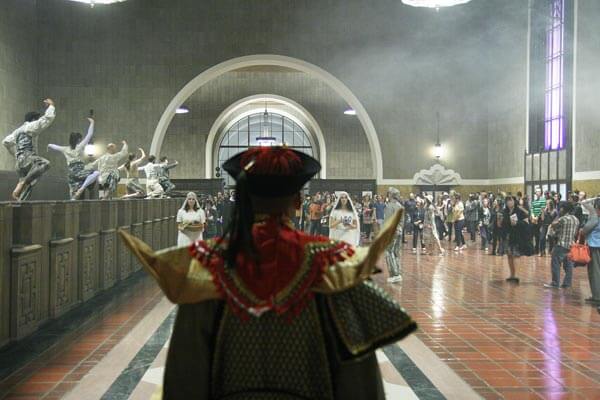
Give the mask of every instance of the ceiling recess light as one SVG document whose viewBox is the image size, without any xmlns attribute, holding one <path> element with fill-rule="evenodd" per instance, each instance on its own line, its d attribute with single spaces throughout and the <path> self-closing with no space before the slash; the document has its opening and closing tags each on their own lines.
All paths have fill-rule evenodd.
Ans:
<svg viewBox="0 0 600 400">
<path fill-rule="evenodd" d="M 353 116 L 357 114 L 355 110 L 350 108 L 350 109 L 345 110 L 344 113 L 345 115 L 349 115 Z"/>
<path fill-rule="evenodd" d="M 177 114 L 186 114 L 190 112 L 189 108 L 185 106 L 181 106 L 177 108 L 175 112 Z"/>
<path fill-rule="evenodd" d="M 103 5 L 117 3 L 125 1 L 126 0 L 69 0 L 71 1 L 88 4 L 91 6 L 89 7 L 93 7 L 96 5 L 101 4 Z"/>
<path fill-rule="evenodd" d="M 448 7 L 463 4 L 470 2 L 472 0 L 402 0 L 402 3 L 410 6 L 417 7 L 422 7 L 433 8 L 438 9 L 444 7 Z"/>
</svg>

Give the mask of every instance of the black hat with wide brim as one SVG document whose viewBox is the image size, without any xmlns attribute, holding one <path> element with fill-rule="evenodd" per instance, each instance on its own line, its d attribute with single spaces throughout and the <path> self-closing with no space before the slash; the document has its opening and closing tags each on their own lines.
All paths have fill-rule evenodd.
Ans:
<svg viewBox="0 0 600 400">
<path fill-rule="evenodd" d="M 247 165 L 242 166 L 242 160 L 246 154 L 246 151 L 236 155 L 225 162 L 222 167 L 226 171 L 237 181 L 243 176 L 247 181 L 247 189 L 250 194 L 260 197 L 267 197 L 272 198 L 289 196 L 299 192 L 307 182 L 321 170 L 321 165 L 317 160 L 310 156 L 292 149 L 287 149 L 297 155 L 301 162 L 301 168 L 292 173 L 283 175 L 279 174 L 257 174 L 253 173 L 253 168 L 247 168 Z M 273 150 L 277 149 L 273 146 Z"/>
</svg>

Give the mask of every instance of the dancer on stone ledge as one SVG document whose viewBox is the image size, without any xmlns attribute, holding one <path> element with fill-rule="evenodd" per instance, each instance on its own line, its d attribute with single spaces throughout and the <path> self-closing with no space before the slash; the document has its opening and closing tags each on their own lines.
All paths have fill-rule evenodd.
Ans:
<svg viewBox="0 0 600 400">
<path fill-rule="evenodd" d="M 118 169 L 120 162 L 128 155 L 128 146 L 126 141 L 122 141 L 122 149 L 117 153 L 116 145 L 112 143 L 107 144 L 107 152 L 95 161 L 89 165 L 91 169 L 96 169 L 100 173 L 98 181 L 101 191 L 102 189 L 101 199 L 106 200 L 111 199 L 116 191 L 117 185 L 120 178 Z"/>
<path fill-rule="evenodd" d="M 142 198 L 146 196 L 146 194 L 143 188 L 139 182 L 139 172 L 142 168 L 138 167 L 141 162 L 146 158 L 146 154 L 142 148 L 139 148 L 140 153 L 140 157 L 136 159 L 135 153 L 130 153 L 128 156 L 128 160 L 125 164 L 121 165 L 118 169 L 126 174 L 126 178 L 128 179 L 126 187 L 127 191 L 127 195 L 121 196 L 124 198 Z"/>
<path fill-rule="evenodd" d="M 167 156 L 163 156 L 160 160 L 159 168 L 158 173 L 158 177 L 159 183 L 163 189 L 165 194 L 169 194 L 173 190 L 175 189 L 175 185 L 171 182 L 170 177 L 170 170 L 178 165 L 178 161 L 174 161 L 173 163 L 169 164 Z"/>
<path fill-rule="evenodd" d="M 231 222 L 222 239 L 195 242 L 192 246 L 154 252 L 144 243 L 123 231 L 123 238 L 172 302 L 179 304 L 164 374 L 163 399 L 322 399 L 378 400 L 386 398 L 374 350 L 397 341 L 413 331 L 416 325 L 394 300 L 368 278 L 376 271 L 375 263 L 394 236 L 401 215 L 397 214 L 368 248 L 359 248 L 321 236 L 311 236 L 294 228 L 290 220 L 301 203 L 300 192 L 305 183 L 320 170 L 319 162 L 309 156 L 284 147 L 262 147 L 250 149 L 228 160 L 223 167 L 236 181 L 236 198 Z"/>
<path fill-rule="evenodd" d="M 43 101 L 47 108 L 43 116 L 36 112 L 28 112 L 25 116 L 25 122 L 3 140 L 3 144 L 7 149 L 16 159 L 16 171 L 19 177 L 19 180 L 12 194 L 13 198 L 18 201 L 26 200 L 29 196 L 33 187 L 41 176 L 50 168 L 50 162 L 37 154 L 37 138 L 41 132 L 47 128 L 55 120 L 55 108 L 53 100 L 49 98 Z"/>
<path fill-rule="evenodd" d="M 142 167 L 139 167 L 138 170 L 143 170 L 146 176 L 146 193 L 147 197 L 152 198 L 158 198 L 164 196 L 164 190 L 159 182 L 158 175 L 160 167 L 156 162 L 156 158 L 153 154 L 148 157 L 148 163 Z"/>
<path fill-rule="evenodd" d="M 84 168 L 85 164 L 83 160 L 85 147 L 90 141 L 94 132 L 94 118 L 87 118 L 90 124 L 86 136 L 82 139 L 81 133 L 77 132 L 71 132 L 69 139 L 69 146 L 61 146 L 53 144 L 48 144 L 48 148 L 62 153 L 66 158 L 68 169 L 68 177 L 70 196 L 72 200 L 78 199 L 84 192 L 86 188 L 95 182 L 98 178 L 100 172 Z"/>
</svg>

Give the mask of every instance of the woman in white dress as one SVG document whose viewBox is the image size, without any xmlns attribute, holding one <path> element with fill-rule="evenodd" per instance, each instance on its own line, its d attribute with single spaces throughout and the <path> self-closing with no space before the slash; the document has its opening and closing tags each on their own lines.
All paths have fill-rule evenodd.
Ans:
<svg viewBox="0 0 600 400">
<path fill-rule="evenodd" d="M 203 236 L 202 235 L 206 221 L 205 211 L 201 208 L 196 195 L 194 192 L 189 192 L 186 197 L 186 199 L 178 212 L 176 221 L 178 225 L 178 233 L 177 246 L 184 246 L 189 245 L 198 240 L 202 240 Z"/>
<path fill-rule="evenodd" d="M 360 230 L 358 214 L 347 192 L 339 192 L 336 202 L 330 214 L 329 225 L 329 237 L 332 239 L 344 241 L 354 246 L 358 246 L 360 242 Z"/>
<path fill-rule="evenodd" d="M 433 203 L 433 195 L 425 195 L 425 217 L 423 231 L 423 237 L 425 240 L 425 244 L 428 249 L 428 251 L 431 255 L 436 248 L 438 250 L 440 256 L 444 255 L 445 251 L 441 244 L 439 237 L 435 219 L 437 211 L 436 207 Z"/>
</svg>

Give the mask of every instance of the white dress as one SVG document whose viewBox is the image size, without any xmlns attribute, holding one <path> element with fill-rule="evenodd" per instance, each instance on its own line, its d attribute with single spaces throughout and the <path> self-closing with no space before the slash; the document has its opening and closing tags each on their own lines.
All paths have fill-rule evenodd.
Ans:
<svg viewBox="0 0 600 400">
<path fill-rule="evenodd" d="M 354 246 L 358 246 L 360 241 L 360 231 L 356 214 L 353 212 L 347 210 L 337 209 L 331 210 L 330 221 L 341 221 L 341 223 L 334 228 L 330 229 L 329 236 L 331 239 L 344 241 Z M 343 224 L 356 224 L 356 228 L 352 228 Z"/>
<path fill-rule="evenodd" d="M 199 224 L 203 224 L 206 222 L 206 218 L 205 213 L 203 209 L 185 211 L 185 209 L 179 209 L 176 220 L 178 224 L 192 223 Z M 185 229 L 182 231 L 178 231 L 177 246 L 184 246 L 189 245 L 198 240 L 202 240 L 202 230 L 191 230 Z"/>
</svg>

